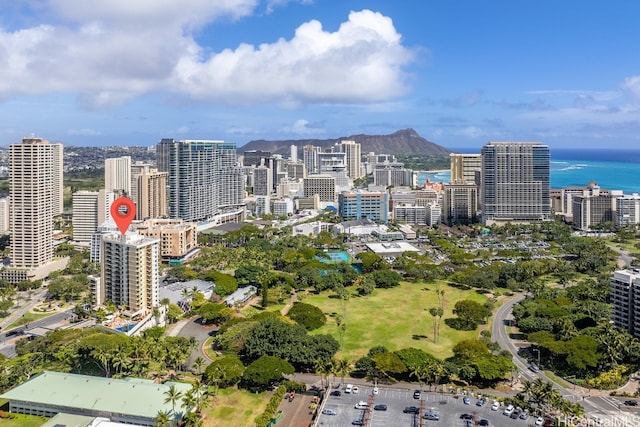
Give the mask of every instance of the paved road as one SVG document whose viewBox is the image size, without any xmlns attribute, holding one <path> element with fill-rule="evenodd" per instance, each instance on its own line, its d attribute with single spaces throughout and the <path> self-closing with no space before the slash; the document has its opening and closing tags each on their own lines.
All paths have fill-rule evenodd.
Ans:
<svg viewBox="0 0 640 427">
<path fill-rule="evenodd" d="M 208 360 L 208 356 L 204 352 L 202 346 L 207 339 L 217 331 L 217 326 L 203 325 L 197 322 L 200 317 L 194 317 L 179 323 L 172 334 L 179 336 L 186 337 L 195 337 L 198 342 L 197 346 L 192 352 L 186 363 L 187 368 L 191 367 L 195 359 L 198 357 Z"/>
<path fill-rule="evenodd" d="M 623 400 L 604 395 L 592 395 L 591 391 L 581 387 L 565 388 L 550 380 L 542 371 L 535 373 L 528 369 L 529 363 L 518 354 L 518 348 L 507 332 L 507 325 L 513 320 L 512 311 L 514 305 L 523 300 L 526 295 L 519 295 L 509 299 L 495 311 L 492 329 L 492 339 L 499 344 L 501 348 L 510 351 L 513 355 L 513 360 L 520 372 L 520 379 L 530 381 L 539 377 L 552 383 L 557 390 L 568 400 L 582 403 L 588 417 L 595 415 L 604 420 L 612 420 L 618 417 L 616 426 L 631 426 L 630 420 L 637 420 L 640 413 L 635 409 L 627 408 L 622 405 Z"/>
<path fill-rule="evenodd" d="M 0 335 L 0 353 L 9 358 L 14 357 L 17 355 L 15 351 L 15 343 L 20 339 L 26 338 L 24 337 L 28 335 L 28 332 L 37 328 L 41 328 L 50 330 L 69 325 L 68 319 L 73 312 L 73 308 L 65 311 L 59 312 L 38 320 L 32 322 L 25 326 L 18 328 L 13 328 L 24 330 L 25 333 L 17 336 L 13 335 L 8 337 L 6 336 L 7 332 L 3 331 Z"/>
</svg>

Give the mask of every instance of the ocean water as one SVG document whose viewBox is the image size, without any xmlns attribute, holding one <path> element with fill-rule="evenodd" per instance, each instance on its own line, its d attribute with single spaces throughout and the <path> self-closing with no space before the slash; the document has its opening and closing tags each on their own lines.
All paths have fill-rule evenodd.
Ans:
<svg viewBox="0 0 640 427">
<path fill-rule="evenodd" d="M 640 150 L 558 150 L 551 149 L 550 176 L 550 188 L 561 188 L 578 186 L 582 187 L 594 180 L 602 189 L 621 190 L 626 194 L 640 193 Z M 423 173 L 418 174 L 418 185 L 422 184 L 428 179 L 433 182 L 448 182 L 450 178 L 450 171 L 445 172 Z"/>
</svg>

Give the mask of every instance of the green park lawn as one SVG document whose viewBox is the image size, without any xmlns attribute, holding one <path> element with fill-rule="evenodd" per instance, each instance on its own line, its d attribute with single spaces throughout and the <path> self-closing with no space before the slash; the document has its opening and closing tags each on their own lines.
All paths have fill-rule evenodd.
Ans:
<svg viewBox="0 0 640 427">
<path fill-rule="evenodd" d="M 203 425 L 214 425 L 220 427 L 226 427 L 247 426 L 254 425 L 254 419 L 263 413 L 269 400 L 267 392 L 257 393 L 252 393 L 242 390 L 229 388 L 220 389 L 214 398 L 212 406 L 206 410 L 206 418 Z"/>
<path fill-rule="evenodd" d="M 444 291 L 444 314 L 440 329 L 440 335 L 437 343 L 433 343 L 433 334 L 432 317 L 428 310 L 432 307 L 437 307 L 436 283 L 414 283 L 402 282 L 399 286 L 389 289 L 375 289 L 370 296 L 359 296 L 352 294 L 346 305 L 346 330 L 343 342 L 343 348 L 338 355 L 354 361 L 367 353 L 371 347 L 381 345 L 392 351 L 410 347 L 422 349 L 439 358 L 445 358 L 452 355 L 452 347 L 461 340 L 478 338 L 479 331 L 459 331 L 451 328 L 445 324 L 444 319 L 455 317 L 452 312 L 456 302 L 463 299 L 469 299 L 482 303 L 487 302 L 487 297 L 472 290 L 465 290 L 453 287 L 441 282 L 440 289 Z M 324 326 L 312 333 L 329 334 L 340 340 L 335 315 L 342 315 L 343 311 L 340 299 L 332 298 L 333 294 L 324 292 L 317 295 L 311 295 L 304 298 L 304 302 L 317 306 L 327 315 L 328 321 Z"/>
</svg>

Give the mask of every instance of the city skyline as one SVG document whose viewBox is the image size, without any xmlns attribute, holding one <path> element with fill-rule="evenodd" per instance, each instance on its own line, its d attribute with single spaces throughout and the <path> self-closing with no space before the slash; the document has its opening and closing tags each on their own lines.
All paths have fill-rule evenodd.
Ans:
<svg viewBox="0 0 640 427">
<path fill-rule="evenodd" d="M 387 134 L 410 127 L 429 140 L 449 148 L 480 146 L 489 141 L 540 141 L 553 148 L 635 148 L 640 134 L 640 66 L 637 59 L 638 30 L 635 21 L 640 5 L 543 1 L 527 4 L 499 1 L 412 2 L 370 1 L 332 2 L 316 0 L 238 0 L 223 3 L 193 0 L 183 2 L 125 1 L 95 2 L 48 0 L 37 3 L 18 1 L 5 5 L 0 20 L 0 118 L 0 145 L 7 146 L 31 135 L 66 144 L 85 146 L 153 146 L 164 137 L 180 139 L 221 139 L 241 146 L 254 139 L 338 138 L 358 134 Z"/>
</svg>

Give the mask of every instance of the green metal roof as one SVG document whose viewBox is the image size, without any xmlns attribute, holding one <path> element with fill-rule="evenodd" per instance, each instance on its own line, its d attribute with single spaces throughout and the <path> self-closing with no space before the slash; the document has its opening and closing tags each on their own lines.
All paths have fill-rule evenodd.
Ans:
<svg viewBox="0 0 640 427">
<path fill-rule="evenodd" d="M 188 384 L 173 382 L 157 384 L 151 380 L 135 378 L 123 379 L 116 379 L 49 371 L 45 371 L 0 396 L 5 399 L 52 405 L 62 408 L 66 407 L 151 418 L 155 418 L 159 411 L 172 411 L 172 403 L 163 403 L 167 396 L 165 392 L 173 385 L 183 394 L 192 387 Z M 179 412 L 180 401 L 176 405 L 176 412 Z"/>
<path fill-rule="evenodd" d="M 90 425 L 96 417 L 89 416 L 85 416 L 63 413 L 59 413 L 53 417 L 48 421 L 40 427 L 86 427 Z"/>
</svg>

